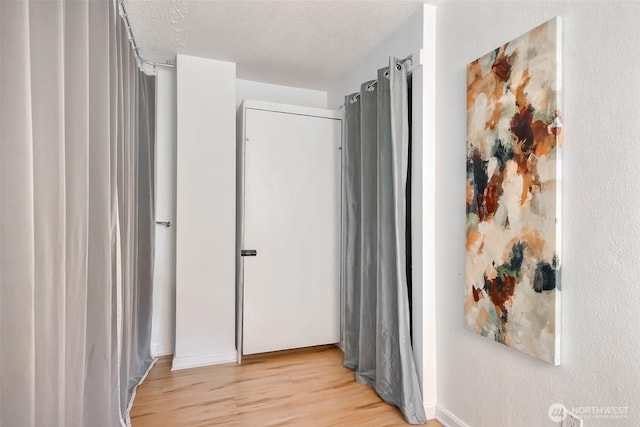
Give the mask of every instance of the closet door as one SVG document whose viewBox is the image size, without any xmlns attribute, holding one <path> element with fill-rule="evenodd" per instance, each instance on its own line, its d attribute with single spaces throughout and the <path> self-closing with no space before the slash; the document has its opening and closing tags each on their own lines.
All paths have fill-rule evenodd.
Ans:
<svg viewBox="0 0 640 427">
<path fill-rule="evenodd" d="M 244 249 L 255 250 L 256 256 L 244 256 L 243 354 L 250 354 L 339 342 L 339 260 L 340 160 L 341 120 L 247 108 L 245 124 L 244 205 Z"/>
</svg>

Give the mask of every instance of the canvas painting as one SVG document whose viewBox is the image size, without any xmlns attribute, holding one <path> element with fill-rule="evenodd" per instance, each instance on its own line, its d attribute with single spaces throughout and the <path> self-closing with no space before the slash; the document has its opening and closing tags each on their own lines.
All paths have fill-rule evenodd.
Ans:
<svg viewBox="0 0 640 427">
<path fill-rule="evenodd" d="M 469 64 L 467 68 L 467 132 L 465 306 L 465 322 L 467 327 L 483 336 L 553 364 L 560 364 L 560 219 L 562 122 L 560 100 L 561 91 L 560 18 L 554 18 Z"/>
</svg>

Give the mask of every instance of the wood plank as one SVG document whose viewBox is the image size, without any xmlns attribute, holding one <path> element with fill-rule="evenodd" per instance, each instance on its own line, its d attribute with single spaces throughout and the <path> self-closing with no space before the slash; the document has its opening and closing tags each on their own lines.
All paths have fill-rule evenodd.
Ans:
<svg viewBox="0 0 640 427">
<path fill-rule="evenodd" d="M 171 372 L 171 356 L 160 358 L 138 391 L 131 413 L 132 427 L 161 426 L 210 426 L 217 425 L 240 426 L 273 426 L 288 425 L 311 426 L 406 426 L 398 409 L 383 402 L 371 388 L 355 383 L 354 373 L 342 366 L 342 352 L 334 346 L 322 346 L 305 349 L 248 356 L 244 358 L 242 365 L 228 364 Z M 427 426 L 432 427 L 441 426 L 437 421 L 430 421 Z"/>
</svg>

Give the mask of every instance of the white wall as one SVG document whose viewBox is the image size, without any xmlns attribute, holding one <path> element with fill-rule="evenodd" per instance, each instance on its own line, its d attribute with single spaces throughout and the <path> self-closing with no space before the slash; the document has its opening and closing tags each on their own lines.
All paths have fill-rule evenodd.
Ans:
<svg viewBox="0 0 640 427">
<path fill-rule="evenodd" d="M 311 107 L 320 108 L 327 108 L 327 92 L 323 91 L 307 89 L 264 83 L 247 80 L 236 79 L 236 108 L 245 99 L 264 101 Z"/>
<path fill-rule="evenodd" d="M 546 415 L 550 404 L 559 402 L 569 406 L 629 406 L 628 420 L 588 419 L 584 424 L 591 426 L 637 426 L 640 422 L 640 329 L 638 319 L 640 263 L 640 225 L 636 213 L 640 207 L 640 184 L 636 178 L 640 157 L 637 140 L 640 133 L 640 52 L 638 46 L 640 22 L 640 3 L 603 1 L 511 2 L 440 2 L 437 15 L 436 218 L 438 408 L 441 419 L 463 421 L 472 426 L 555 426 Z M 466 64 L 476 58 L 556 15 L 563 16 L 564 149 L 563 176 L 562 345 L 562 365 L 557 368 L 467 331 L 463 325 L 465 206 Z"/>
<path fill-rule="evenodd" d="M 181 55 L 177 55 L 177 170 L 176 269 L 176 341 L 173 369 L 234 361 L 236 357 L 235 344 L 235 137 L 235 64 Z"/>
<path fill-rule="evenodd" d="M 344 96 L 359 91 L 361 83 L 377 78 L 377 70 L 389 65 L 389 56 L 394 56 L 401 59 L 419 51 L 422 47 L 423 41 L 423 12 L 421 11 L 414 15 L 403 25 L 364 57 L 357 67 L 334 84 L 328 91 L 328 108 L 336 108 L 344 103 Z M 424 6 L 429 9 L 434 9 L 430 6 Z"/>
<path fill-rule="evenodd" d="M 154 275 L 152 330 L 151 343 L 151 352 L 153 356 L 172 354 L 174 350 L 175 328 L 175 273 L 176 261 L 175 256 L 176 168 L 176 74 L 174 69 L 158 68 L 156 83 L 156 160 L 155 164 L 156 200 L 156 221 L 171 221 L 172 227 L 168 228 L 156 224 Z"/>
<path fill-rule="evenodd" d="M 333 85 L 328 95 L 328 104 L 331 109 L 343 104 L 345 95 L 359 91 L 361 83 L 376 78 L 378 69 L 388 66 L 389 56 L 401 58 L 423 51 L 423 66 L 415 69 L 413 73 L 413 156 L 415 160 L 412 170 L 412 215 L 413 291 L 413 306 L 414 352 L 423 390 L 423 399 L 428 419 L 434 418 L 436 405 L 435 291 L 434 276 L 434 243 L 433 236 L 435 223 L 433 205 L 435 179 L 433 171 L 434 153 L 434 119 L 435 99 L 433 94 L 435 82 L 435 38 L 436 8 L 426 4 L 423 8 L 367 55 L 357 67 Z"/>
</svg>

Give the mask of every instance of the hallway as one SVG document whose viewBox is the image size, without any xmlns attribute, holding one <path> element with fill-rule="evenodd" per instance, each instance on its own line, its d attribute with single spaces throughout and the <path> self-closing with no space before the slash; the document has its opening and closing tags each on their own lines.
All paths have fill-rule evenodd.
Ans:
<svg viewBox="0 0 640 427">
<path fill-rule="evenodd" d="M 398 409 L 383 402 L 371 388 L 355 383 L 353 372 L 342 367 L 342 352 L 332 345 L 313 348 L 245 357 L 243 365 L 228 364 L 170 372 L 171 357 L 160 358 L 143 384 L 139 387 L 131 414 L 132 427 L 161 426 L 210 426 L 217 425 L 240 426 L 266 426 L 283 425 L 318 426 L 406 426 Z M 442 426 L 435 421 L 429 421 L 428 427 Z"/>
</svg>

